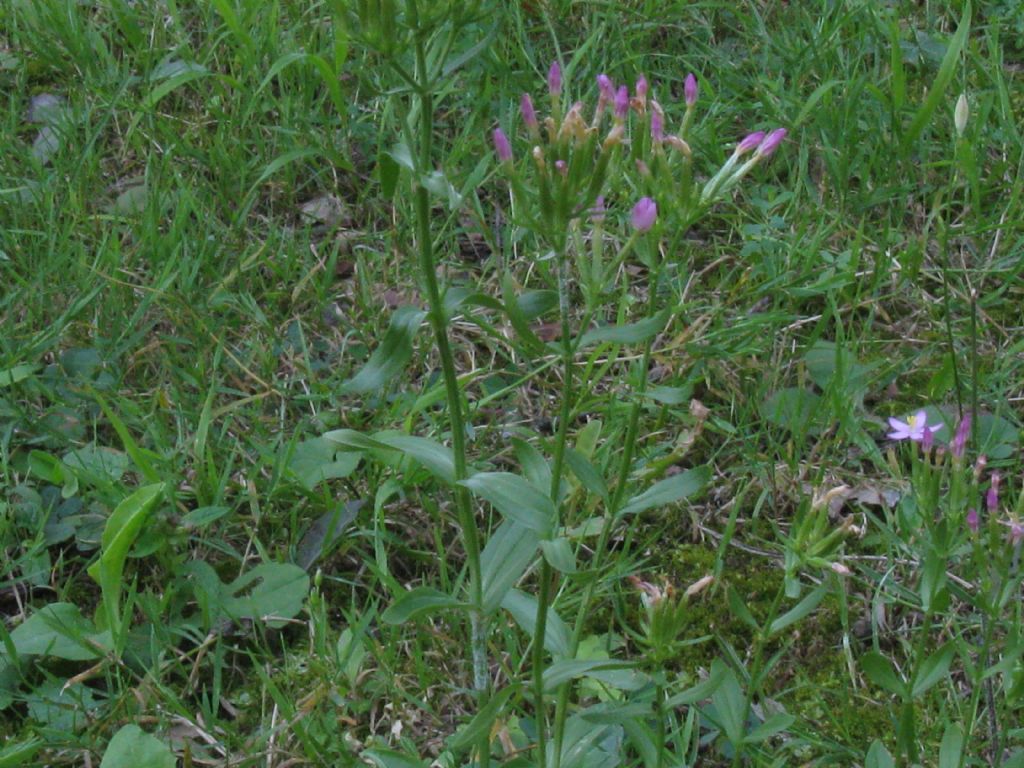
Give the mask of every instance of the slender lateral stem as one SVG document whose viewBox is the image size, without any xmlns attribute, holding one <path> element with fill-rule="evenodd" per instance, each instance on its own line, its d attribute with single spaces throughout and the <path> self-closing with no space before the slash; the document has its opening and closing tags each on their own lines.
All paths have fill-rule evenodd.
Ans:
<svg viewBox="0 0 1024 768">
<path fill-rule="evenodd" d="M 656 735 L 657 747 L 658 751 L 656 761 L 656 768 L 664 768 L 666 748 L 665 742 L 666 736 L 665 722 L 666 714 L 664 710 L 664 687 L 659 684 L 656 688 L 655 710 L 657 718 Z"/>
<path fill-rule="evenodd" d="M 785 580 L 780 585 L 773 599 L 766 618 L 762 623 L 762 628 L 756 636 L 749 672 L 750 682 L 746 689 L 743 716 L 745 720 L 752 706 L 754 697 L 760 685 L 761 667 L 763 663 L 764 650 L 769 638 L 768 633 L 771 626 L 778 614 L 779 607 L 785 594 Z M 744 754 L 741 745 L 736 745 L 736 750 L 732 764 L 732 768 L 740 768 Z"/>
<path fill-rule="evenodd" d="M 574 354 L 571 332 L 565 273 L 567 266 L 563 247 L 558 260 L 558 285 L 560 316 L 563 378 L 560 409 L 554 449 L 550 495 L 557 516 L 569 421 L 572 413 L 573 381 L 572 365 Z M 547 727 L 543 677 L 545 657 L 544 641 L 554 572 L 547 560 L 542 558 L 540 569 L 537 611 L 535 622 L 535 635 L 532 657 L 534 697 L 538 748 L 538 765 L 543 768 L 547 767 Z M 553 528 L 557 531 L 559 520 L 553 522 Z M 557 754 L 554 760 L 556 765 L 561 761 Z M 556 740 L 556 750 L 561 747 Z"/>
<path fill-rule="evenodd" d="M 648 371 L 653 352 L 654 336 L 645 343 L 640 366 L 640 377 L 631 406 L 623 450 L 615 484 L 592 560 L 595 568 L 600 567 L 614 526 L 616 515 L 622 504 L 633 459 L 638 432 L 643 399 L 648 383 Z M 568 709 L 569 683 L 563 683 L 558 690 L 554 731 L 554 768 L 559 768 L 562 745 Z M 596 584 L 596 578 L 585 587 L 574 624 L 570 647 L 573 657 L 578 647 Z M 657 293 L 661 270 L 660 262 L 651 272 L 647 312 L 650 317 L 657 307 Z"/>
<path fill-rule="evenodd" d="M 479 535 L 469 490 L 458 483 L 467 478 L 467 471 L 464 412 L 453 355 L 447 333 L 447 321 L 436 273 L 428 191 L 417 178 L 414 198 L 417 228 L 419 266 L 429 305 L 428 316 L 441 362 L 451 431 L 455 481 L 454 500 L 466 555 L 469 578 L 470 601 L 473 607 L 470 617 L 471 651 L 474 688 L 477 692 L 478 708 L 485 706 L 489 693 L 489 681 L 486 644 L 487 635 L 483 604 Z M 418 171 L 425 174 L 432 167 L 433 99 L 422 30 L 416 29 L 415 46 L 417 89 L 420 111 Z M 489 765 L 490 751 L 489 735 L 485 733 L 478 746 L 478 765 L 484 768 Z M 409 3 L 414 28 L 418 26 L 418 10 L 415 0 Z"/>
</svg>

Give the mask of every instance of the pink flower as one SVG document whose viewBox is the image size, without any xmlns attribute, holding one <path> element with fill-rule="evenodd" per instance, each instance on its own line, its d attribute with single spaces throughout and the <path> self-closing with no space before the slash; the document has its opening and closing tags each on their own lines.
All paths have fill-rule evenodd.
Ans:
<svg viewBox="0 0 1024 768">
<path fill-rule="evenodd" d="M 538 121 L 535 109 L 529 94 L 525 93 L 521 95 L 520 106 L 520 110 L 525 124 L 531 130 L 535 130 L 538 126 Z"/>
<path fill-rule="evenodd" d="M 1012 546 L 1016 546 L 1024 536 L 1024 523 L 1015 519 L 1009 519 L 1011 520 L 1000 521 L 1000 523 L 1009 527 L 1009 532 Z"/>
<path fill-rule="evenodd" d="M 765 138 L 765 133 L 762 131 L 757 131 L 749 134 L 738 143 L 734 151 L 734 155 L 739 156 L 757 148 Z"/>
<path fill-rule="evenodd" d="M 764 158 L 770 156 L 782 142 L 787 134 L 786 128 L 780 128 L 773 131 L 767 135 L 757 148 L 757 156 Z"/>
<path fill-rule="evenodd" d="M 614 100 L 614 115 L 617 120 L 624 120 L 627 115 L 629 107 L 629 94 L 627 86 L 621 85 L 616 92 Z"/>
<path fill-rule="evenodd" d="M 568 167 L 566 161 L 562 160 L 556 160 L 555 165 L 556 169 L 564 178 L 567 174 Z"/>
<path fill-rule="evenodd" d="M 693 73 L 689 73 L 685 78 L 684 87 L 684 97 L 687 107 L 691 107 L 696 103 L 698 96 L 698 85 L 696 77 Z"/>
<path fill-rule="evenodd" d="M 888 433 L 887 437 L 898 441 L 907 439 L 917 442 L 924 440 L 925 430 L 936 433 L 942 426 L 928 426 L 927 421 L 927 413 L 921 410 L 903 422 L 891 417 L 887 420 L 893 431 Z"/>
<path fill-rule="evenodd" d="M 965 452 L 966 444 L 971 428 L 971 416 L 970 412 L 966 412 L 958 423 L 953 440 L 951 444 L 951 452 L 954 458 L 961 459 Z"/>
<path fill-rule="evenodd" d="M 597 80 L 600 96 L 600 100 L 604 102 L 610 102 L 614 101 L 615 95 L 615 88 L 611 79 L 605 74 L 600 74 L 597 76 Z"/>
<path fill-rule="evenodd" d="M 562 76 L 561 67 L 556 59 L 550 66 L 548 76 L 548 83 L 549 93 L 554 96 L 560 94 L 562 89 Z"/>
<path fill-rule="evenodd" d="M 493 131 L 493 138 L 496 154 L 500 162 L 510 162 L 512 159 L 512 150 L 508 139 L 500 127 Z"/>
<path fill-rule="evenodd" d="M 648 197 L 642 197 L 634 207 L 631 214 L 631 222 L 634 229 L 639 233 L 645 233 L 651 229 L 657 217 L 657 206 L 654 200 Z"/>
</svg>

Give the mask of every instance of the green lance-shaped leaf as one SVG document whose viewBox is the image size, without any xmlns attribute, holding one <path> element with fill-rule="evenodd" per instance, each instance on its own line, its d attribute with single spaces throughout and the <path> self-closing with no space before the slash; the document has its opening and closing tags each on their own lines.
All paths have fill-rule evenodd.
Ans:
<svg viewBox="0 0 1024 768">
<path fill-rule="evenodd" d="M 436 477 L 449 485 L 453 485 L 455 480 L 454 457 L 451 449 L 434 440 L 395 432 L 381 432 L 368 436 L 354 430 L 342 429 L 324 433 L 323 438 L 350 450 L 395 451 L 403 453 L 421 464 Z"/>
<path fill-rule="evenodd" d="M 488 472 L 479 474 L 460 482 L 475 494 L 489 502 L 506 517 L 519 523 L 547 538 L 553 527 L 555 516 L 554 506 L 550 498 L 525 479 L 515 474 L 502 472 Z"/>
<path fill-rule="evenodd" d="M 515 589 L 511 589 L 501 603 L 528 637 L 534 637 L 536 632 L 537 598 Z M 549 651 L 556 659 L 567 658 L 571 655 L 571 631 L 550 605 L 547 610 L 546 632 L 543 642 L 545 650 Z"/>
<path fill-rule="evenodd" d="M 419 616 L 444 610 L 459 609 L 467 609 L 469 605 L 444 592 L 428 587 L 420 587 L 409 591 L 399 597 L 382 615 L 382 620 L 390 624 L 402 624 Z"/>
<path fill-rule="evenodd" d="M 945 678 L 954 658 L 956 650 L 954 643 L 947 643 L 938 649 L 924 661 L 918 669 L 911 686 L 911 695 L 914 699 L 919 697 L 941 680 Z"/>
<path fill-rule="evenodd" d="M 457 752 L 465 750 L 479 742 L 481 738 L 488 734 L 495 720 L 516 690 L 515 685 L 509 685 L 498 692 L 487 703 L 469 722 L 449 738 L 448 745 L 451 749 Z"/>
<path fill-rule="evenodd" d="M 656 483 L 642 493 L 628 500 L 618 514 L 622 516 L 639 513 L 651 508 L 665 506 L 693 495 L 701 491 L 707 483 L 710 477 L 710 472 L 705 466 L 686 471 L 660 481 Z"/>
<path fill-rule="evenodd" d="M 652 338 L 664 328 L 673 311 L 672 308 L 666 308 L 657 314 L 634 323 L 602 326 L 585 332 L 580 339 L 580 348 L 600 343 L 631 344 L 643 342 Z"/>
<path fill-rule="evenodd" d="M 773 635 L 806 617 L 817 607 L 828 592 L 827 584 L 823 584 L 806 596 L 796 605 L 784 614 L 776 618 L 770 625 L 769 634 Z"/>
<path fill-rule="evenodd" d="M 412 341 L 427 313 L 414 307 L 401 307 L 392 315 L 388 330 L 382 342 L 359 372 L 340 387 L 343 393 L 363 394 L 381 389 L 405 367 L 412 355 Z"/>
<path fill-rule="evenodd" d="M 512 520 L 505 520 L 490 537 L 481 555 L 481 578 L 483 585 L 483 609 L 485 613 L 491 613 L 496 610 L 509 592 L 527 571 L 535 559 L 541 538 L 538 533 Z"/>
<path fill-rule="evenodd" d="M 876 685 L 900 697 L 905 697 L 907 693 L 907 686 L 897 675 L 890 661 L 885 656 L 873 651 L 861 656 L 860 665 L 868 679 Z"/>
<path fill-rule="evenodd" d="M 151 510 L 164 491 L 164 483 L 156 483 L 138 489 L 118 505 L 107 521 L 101 539 L 101 556 L 87 571 L 101 588 L 107 626 L 117 637 L 120 626 L 120 601 L 124 565 L 132 546 L 143 527 Z"/>
</svg>

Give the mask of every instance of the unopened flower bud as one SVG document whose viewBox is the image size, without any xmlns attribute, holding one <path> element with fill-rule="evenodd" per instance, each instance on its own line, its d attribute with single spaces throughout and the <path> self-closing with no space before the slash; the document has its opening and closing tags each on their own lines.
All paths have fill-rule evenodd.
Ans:
<svg viewBox="0 0 1024 768">
<path fill-rule="evenodd" d="M 692 152 L 688 143 L 679 137 L 674 135 L 670 135 L 665 138 L 665 144 L 678 151 L 688 158 L 692 156 Z"/>
<path fill-rule="evenodd" d="M 625 132 L 624 126 L 620 121 L 614 125 L 605 139 L 602 145 L 603 150 L 608 150 L 620 143 Z"/>
<path fill-rule="evenodd" d="M 980 454 L 975 463 L 973 474 L 973 478 L 975 483 L 979 482 L 984 471 L 987 465 L 987 458 L 984 454 Z"/>
<path fill-rule="evenodd" d="M 684 593 L 687 598 L 695 596 L 703 591 L 714 582 L 714 576 L 709 574 L 703 577 L 689 586 Z"/>
<path fill-rule="evenodd" d="M 651 122 L 650 126 L 652 141 L 659 145 L 664 139 L 664 112 L 658 103 L 652 100 L 651 105 Z"/>
<path fill-rule="evenodd" d="M 641 75 L 638 79 L 635 87 L 636 93 L 636 97 L 641 104 L 645 105 L 648 93 L 649 86 L 645 76 Z"/>
<path fill-rule="evenodd" d="M 621 85 L 616 92 L 614 100 L 614 116 L 617 121 L 624 121 L 628 112 L 630 100 L 627 86 Z"/>
<path fill-rule="evenodd" d="M 645 233 L 651 229 L 655 222 L 657 215 L 657 206 L 654 200 L 648 197 L 642 197 L 634 207 L 631 214 L 631 222 L 634 229 L 639 233 Z"/>
<path fill-rule="evenodd" d="M 974 508 L 970 508 L 966 516 L 966 523 L 969 529 L 973 533 L 977 533 L 980 526 L 979 512 Z"/>
<path fill-rule="evenodd" d="M 954 124 L 958 137 L 962 137 L 966 129 L 969 117 L 969 104 L 965 93 L 961 93 L 956 103 L 954 114 Z"/>
<path fill-rule="evenodd" d="M 851 574 L 851 570 L 841 562 L 832 562 L 830 565 L 831 570 L 837 574 L 841 576 L 848 576 Z"/>
<path fill-rule="evenodd" d="M 999 498 L 999 488 L 1000 476 L 998 472 L 993 472 L 991 476 L 991 482 L 985 498 L 987 511 L 991 514 L 997 510 Z"/>
<path fill-rule="evenodd" d="M 737 145 L 733 154 L 738 157 L 751 151 L 757 148 L 765 138 L 765 133 L 762 131 L 756 131 L 745 136 Z"/>
<path fill-rule="evenodd" d="M 615 97 L 615 88 L 612 80 L 607 75 L 602 73 L 597 76 L 597 82 L 599 90 L 599 100 L 609 103 L 614 101 Z"/>
<path fill-rule="evenodd" d="M 560 175 L 564 177 L 567 175 L 568 167 L 565 161 L 560 159 L 555 162 L 555 168 Z"/>
<path fill-rule="evenodd" d="M 693 73 L 689 73 L 685 78 L 684 87 L 684 97 L 687 107 L 693 107 L 697 100 L 698 96 L 698 85 L 696 77 Z"/>
<path fill-rule="evenodd" d="M 546 169 L 546 163 L 543 151 L 540 146 L 535 146 L 531 153 L 538 170 L 543 171 Z"/>
<path fill-rule="evenodd" d="M 962 459 L 964 454 L 968 437 L 970 433 L 971 425 L 971 416 L 970 412 L 966 412 L 960 420 L 956 428 L 953 440 L 950 446 L 951 455 L 956 459 Z"/>
<path fill-rule="evenodd" d="M 766 136 L 757 148 L 757 156 L 765 158 L 771 155 L 783 141 L 787 133 L 786 128 L 780 128 L 773 131 Z"/>
<path fill-rule="evenodd" d="M 550 66 L 548 76 L 548 84 L 549 92 L 552 96 L 556 96 L 560 94 L 562 89 L 562 76 L 561 67 L 556 59 Z"/>
<path fill-rule="evenodd" d="M 512 150 L 508 139 L 500 127 L 493 131 L 493 138 L 496 154 L 500 162 L 511 162 L 512 158 Z"/>
<path fill-rule="evenodd" d="M 638 158 L 635 162 L 638 173 L 645 178 L 650 178 L 652 174 L 648 165 L 644 160 Z"/>
<path fill-rule="evenodd" d="M 590 218 L 592 222 L 597 223 L 603 222 L 605 218 L 605 200 L 604 196 L 598 196 L 595 200 L 593 207 L 590 210 Z"/>
<path fill-rule="evenodd" d="M 523 92 L 520 102 L 520 109 L 524 122 L 532 133 L 538 129 L 538 121 L 535 109 L 529 94 Z"/>
</svg>

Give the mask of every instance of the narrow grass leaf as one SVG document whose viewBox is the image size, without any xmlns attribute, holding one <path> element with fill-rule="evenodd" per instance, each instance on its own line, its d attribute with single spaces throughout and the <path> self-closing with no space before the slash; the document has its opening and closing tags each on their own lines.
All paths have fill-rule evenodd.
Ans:
<svg viewBox="0 0 1024 768">
<path fill-rule="evenodd" d="M 398 625 L 427 613 L 435 613 L 443 610 L 462 609 L 468 608 L 467 604 L 446 593 L 430 587 L 419 587 L 400 596 L 389 608 L 385 610 L 381 617 L 386 623 Z"/>
<path fill-rule="evenodd" d="M 916 141 L 938 107 L 946 101 L 945 92 L 956 71 L 961 52 L 967 39 L 971 24 L 972 7 L 970 2 L 965 2 L 959 24 L 949 43 L 935 79 L 929 89 L 924 102 L 918 110 L 903 137 L 903 153 L 907 155 L 912 144 Z"/>
<path fill-rule="evenodd" d="M 703 490 L 710 477 L 710 471 L 705 467 L 688 470 L 657 482 L 644 492 L 630 499 L 617 514 L 621 516 L 636 514 L 655 507 L 663 507 L 689 497 Z"/>
<path fill-rule="evenodd" d="M 406 366 L 413 353 L 412 342 L 426 314 L 424 311 L 411 307 L 400 307 L 392 316 L 388 329 L 382 342 L 361 370 L 352 378 L 341 385 L 341 392 L 349 394 L 362 394 L 380 390 Z"/>
<path fill-rule="evenodd" d="M 32 738 L 25 741 L 8 745 L 0 749 L 0 768 L 15 768 L 24 764 L 33 759 L 36 754 L 43 744 L 43 740 L 36 738 Z"/>
<path fill-rule="evenodd" d="M 11 386 L 28 378 L 37 370 L 38 366 L 33 364 L 21 364 L 4 370 L 0 370 L 0 388 Z"/>
<path fill-rule="evenodd" d="M 549 535 L 553 526 L 555 515 L 554 506 L 550 499 L 523 477 L 511 473 L 499 472 L 484 472 L 462 481 L 462 485 L 470 489 L 473 493 L 489 502 L 506 517 L 519 523 L 543 536 Z"/>
</svg>

